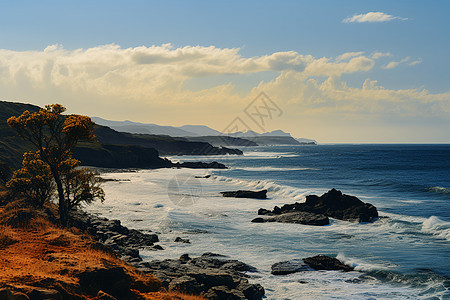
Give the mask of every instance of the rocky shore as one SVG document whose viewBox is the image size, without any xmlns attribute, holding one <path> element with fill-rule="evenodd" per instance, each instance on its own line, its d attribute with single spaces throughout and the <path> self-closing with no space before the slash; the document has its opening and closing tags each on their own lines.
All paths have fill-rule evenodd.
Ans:
<svg viewBox="0 0 450 300">
<path fill-rule="evenodd" d="M 139 254 L 139 249 L 164 250 L 161 246 L 156 244 L 159 240 L 157 235 L 153 233 L 144 233 L 137 230 L 129 229 L 121 224 L 119 220 L 110 220 L 106 218 L 98 217 L 83 211 L 75 211 L 72 216 L 74 226 L 91 234 L 101 247 L 118 255 L 124 260 L 145 273 L 153 274 L 168 291 L 176 291 L 191 294 L 197 294 L 209 299 L 262 299 L 265 293 L 262 285 L 249 283 L 247 272 L 255 272 L 256 269 L 240 261 L 230 259 L 220 254 L 206 253 L 199 257 L 192 258 L 187 254 L 183 255 L 178 259 L 168 259 L 161 261 L 144 262 Z M 188 242 L 181 239 L 176 242 Z"/>
</svg>

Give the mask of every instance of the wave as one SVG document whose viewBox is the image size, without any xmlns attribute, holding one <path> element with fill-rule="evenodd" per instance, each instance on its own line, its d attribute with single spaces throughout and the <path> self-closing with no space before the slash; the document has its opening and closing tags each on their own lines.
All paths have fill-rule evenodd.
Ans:
<svg viewBox="0 0 450 300">
<path fill-rule="evenodd" d="M 304 201 L 305 196 L 311 192 L 304 189 L 296 188 L 288 186 L 281 185 L 269 180 L 252 180 L 238 179 L 222 176 L 214 175 L 214 171 L 212 178 L 218 181 L 239 185 L 240 187 L 244 186 L 251 189 L 267 189 L 268 191 L 277 195 L 291 199 L 290 201 Z"/>
<path fill-rule="evenodd" d="M 244 157 L 247 158 L 263 159 L 268 158 L 280 158 L 293 157 L 297 157 L 301 155 L 289 152 L 265 152 L 259 151 L 261 152 L 255 151 L 250 151 L 248 152 L 244 152 Z"/>
<path fill-rule="evenodd" d="M 297 167 L 251 167 L 236 167 L 235 169 L 239 170 L 250 171 L 260 172 L 263 171 L 297 171 L 312 170 L 317 171 L 322 170 L 317 168 Z"/>
<path fill-rule="evenodd" d="M 446 240 L 450 241 L 450 222 L 447 222 L 442 220 L 435 216 L 431 216 L 422 223 L 422 231 L 433 235 Z"/>
<path fill-rule="evenodd" d="M 450 188 L 446 188 L 437 186 L 433 187 L 429 187 L 428 190 L 434 192 L 444 194 L 450 194 Z"/>
</svg>

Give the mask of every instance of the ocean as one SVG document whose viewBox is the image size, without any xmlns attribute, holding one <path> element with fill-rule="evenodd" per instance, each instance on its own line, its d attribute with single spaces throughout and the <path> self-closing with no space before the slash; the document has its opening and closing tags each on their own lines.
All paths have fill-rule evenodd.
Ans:
<svg viewBox="0 0 450 300">
<path fill-rule="evenodd" d="M 141 256 L 146 260 L 176 258 L 185 253 L 194 256 L 207 252 L 224 254 L 252 265 L 260 271 L 251 274 L 252 280 L 264 286 L 267 299 L 450 299 L 450 145 L 318 145 L 314 146 L 285 146 L 243 147 L 244 156 L 197 156 L 169 157 L 174 161 L 217 161 L 229 166 L 224 170 L 161 169 L 103 173 L 102 177 L 119 180 L 105 183 L 106 201 L 86 207 L 88 211 L 110 218 L 120 219 L 125 226 L 142 230 L 150 230 L 159 234 L 163 251 L 140 250 Z M 327 226 L 312 226 L 276 223 L 251 223 L 259 208 L 271 209 L 275 206 L 304 201 L 306 195 L 315 194 L 320 195 L 333 188 L 377 206 L 381 218 L 372 223 L 356 223 L 334 220 Z M 356 269 L 352 272 L 324 271 L 301 272 L 282 276 L 271 275 L 271 265 L 277 262 L 314 256 L 320 254 L 334 256 Z M 223 198 L 219 192 L 238 189 L 268 189 L 268 200 Z M 191 244 L 174 243 L 177 236 L 189 239 Z"/>
</svg>

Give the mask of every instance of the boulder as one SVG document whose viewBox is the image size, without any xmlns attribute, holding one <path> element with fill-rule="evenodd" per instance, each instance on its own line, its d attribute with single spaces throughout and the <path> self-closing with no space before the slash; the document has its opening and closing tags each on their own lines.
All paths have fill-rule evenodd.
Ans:
<svg viewBox="0 0 450 300">
<path fill-rule="evenodd" d="M 306 196 L 306 200 L 305 203 L 286 204 L 280 208 L 276 206 L 272 211 L 264 209 L 260 209 L 258 212 L 259 215 L 269 215 L 273 216 L 278 215 L 283 215 L 287 213 L 300 212 L 306 212 L 316 214 L 321 214 L 325 216 L 347 221 L 366 222 L 371 222 L 378 218 L 378 213 L 376 207 L 369 203 L 365 203 L 356 197 L 344 194 L 336 189 L 332 189 L 321 196 L 313 195 Z"/>
<path fill-rule="evenodd" d="M 175 237 L 177 238 L 173 241 L 175 242 L 184 243 L 190 243 L 190 240 L 188 239 L 184 239 L 180 237 Z"/>
<path fill-rule="evenodd" d="M 192 277 L 185 275 L 182 276 L 174 279 L 170 282 L 168 287 L 169 291 L 178 291 L 183 293 L 192 294 L 197 294 L 201 293 L 204 289 L 204 288 L 197 280 Z"/>
<path fill-rule="evenodd" d="M 354 270 L 349 266 L 342 263 L 342 262 L 335 258 L 323 255 L 317 255 L 317 256 L 300 259 L 296 259 L 289 261 L 284 261 L 273 264 L 271 273 L 274 275 L 284 275 L 299 272 L 321 270 L 338 270 L 346 272 Z"/>
<path fill-rule="evenodd" d="M 271 269 L 272 269 L 271 273 L 274 275 L 285 275 L 302 271 L 310 271 L 312 270 L 303 260 L 299 259 L 296 260 L 286 261 L 279 262 L 272 265 Z"/>
<path fill-rule="evenodd" d="M 319 226 L 328 225 L 329 223 L 329 218 L 325 215 L 306 212 L 290 212 L 283 214 L 274 216 L 266 218 L 259 217 L 252 220 L 252 222 L 259 223 L 269 222 L 290 223 Z"/>
<path fill-rule="evenodd" d="M 342 263 L 342 262 L 335 258 L 323 255 L 317 255 L 317 256 L 306 258 L 302 260 L 308 265 L 315 270 L 341 270 L 345 272 L 351 271 L 354 269 L 353 268 L 349 266 Z"/>
<path fill-rule="evenodd" d="M 244 198 L 267 199 L 267 190 L 255 191 L 243 190 L 239 190 L 237 191 L 231 191 L 221 192 L 224 198 L 225 197 Z"/>
<path fill-rule="evenodd" d="M 182 255 L 179 259 L 168 259 L 161 261 L 155 261 L 138 264 L 144 272 L 151 273 L 159 279 L 164 287 L 170 290 L 184 291 L 188 293 L 193 292 L 203 295 L 206 299 L 261 299 L 264 295 L 264 288 L 258 284 L 252 284 L 248 282 L 247 275 L 241 272 L 248 272 L 256 271 L 256 269 L 240 261 L 229 259 L 225 256 L 213 253 L 206 253 L 199 257 L 191 258 L 186 254 Z"/>
</svg>

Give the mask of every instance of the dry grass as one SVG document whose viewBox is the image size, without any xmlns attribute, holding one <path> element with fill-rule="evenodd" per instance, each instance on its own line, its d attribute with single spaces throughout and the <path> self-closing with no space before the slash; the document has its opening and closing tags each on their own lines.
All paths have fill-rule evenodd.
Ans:
<svg viewBox="0 0 450 300">
<path fill-rule="evenodd" d="M 32 287 L 39 287 L 52 288 L 88 299 L 94 299 L 96 295 L 77 295 L 82 294 L 78 285 L 77 274 L 89 269 L 117 266 L 124 268 L 133 280 L 132 287 L 143 299 L 181 299 L 192 300 L 203 299 L 199 297 L 160 291 L 160 282 L 150 275 L 143 273 L 119 259 L 113 254 L 104 252 L 98 249 L 95 241 L 89 236 L 82 233 L 75 228 L 67 229 L 60 228 L 50 222 L 40 213 L 33 213 L 30 208 L 25 208 L 17 206 L 0 208 L 0 287 L 6 287 L 25 292 Z M 25 221 L 15 217 L 13 213 L 22 213 L 26 217 Z"/>
</svg>

